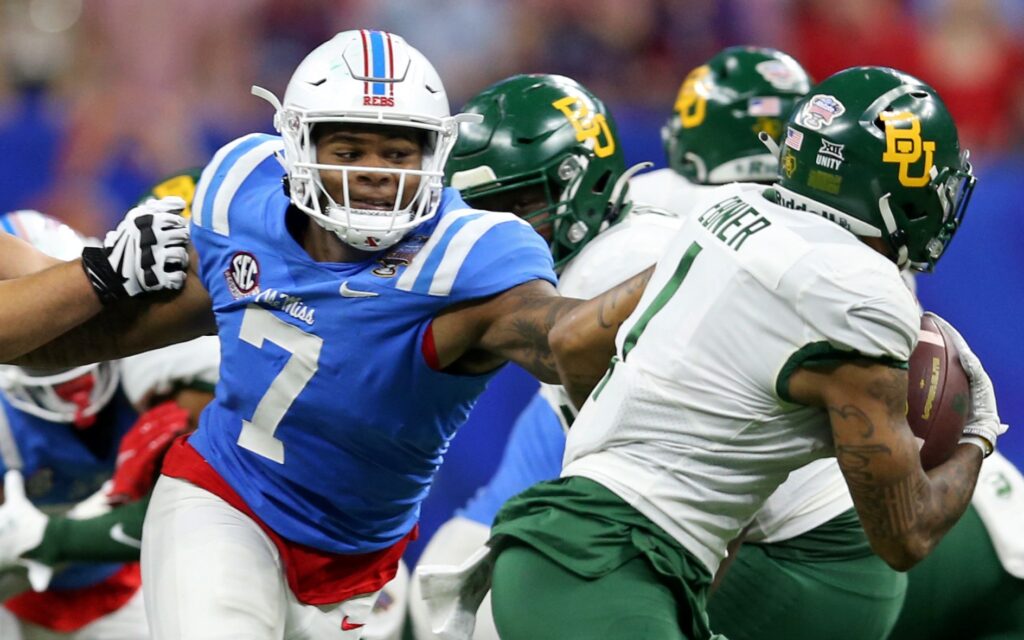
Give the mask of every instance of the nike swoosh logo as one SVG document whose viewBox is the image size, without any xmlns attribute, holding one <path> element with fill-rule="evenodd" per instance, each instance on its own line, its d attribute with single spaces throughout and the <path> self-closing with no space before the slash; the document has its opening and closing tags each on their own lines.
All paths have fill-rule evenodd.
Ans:
<svg viewBox="0 0 1024 640">
<path fill-rule="evenodd" d="M 110 530 L 110 538 L 121 544 L 135 548 L 140 549 L 142 545 L 141 540 L 130 536 L 125 533 L 123 524 L 119 522 L 113 525 Z"/>
<path fill-rule="evenodd" d="M 375 297 L 379 296 L 379 293 L 367 291 L 356 290 L 349 288 L 347 280 L 340 286 L 340 296 L 348 298 L 362 298 Z"/>
<path fill-rule="evenodd" d="M 346 615 L 343 619 L 341 623 L 341 630 L 346 631 L 357 629 L 366 625 L 362 624 L 349 623 L 349 616 Z"/>
</svg>

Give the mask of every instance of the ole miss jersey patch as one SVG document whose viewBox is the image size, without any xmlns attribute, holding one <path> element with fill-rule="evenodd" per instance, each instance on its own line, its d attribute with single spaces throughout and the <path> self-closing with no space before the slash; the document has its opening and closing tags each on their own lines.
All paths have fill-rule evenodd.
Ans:
<svg viewBox="0 0 1024 640">
<path fill-rule="evenodd" d="M 226 282 L 231 295 L 236 299 L 251 295 L 259 292 L 259 281 L 260 269 L 258 261 L 254 255 L 247 252 L 241 251 L 235 253 L 230 260 L 229 267 L 225 273 Z"/>
</svg>

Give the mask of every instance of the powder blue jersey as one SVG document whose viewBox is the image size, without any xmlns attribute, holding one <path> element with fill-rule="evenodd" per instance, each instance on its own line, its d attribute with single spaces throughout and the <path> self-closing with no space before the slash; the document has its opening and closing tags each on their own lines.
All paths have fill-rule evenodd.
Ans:
<svg viewBox="0 0 1024 640">
<path fill-rule="evenodd" d="M 437 214 L 411 232 L 402 242 L 360 263 L 315 262 L 286 230 L 288 199 L 281 189 L 282 168 L 274 156 L 282 147 L 279 137 L 255 134 L 235 141 L 217 153 L 200 180 L 193 205 L 192 240 L 198 253 L 200 276 L 212 299 L 221 343 L 220 382 L 191 443 L 263 522 L 286 539 L 333 553 L 364 553 L 387 547 L 406 535 L 418 520 L 419 508 L 451 439 L 491 376 L 456 376 L 431 369 L 424 357 L 424 337 L 433 317 L 452 304 L 493 295 L 537 278 L 555 282 L 550 253 L 544 241 L 528 225 L 512 215 L 469 209 L 454 190 L 445 189 Z"/>
<path fill-rule="evenodd" d="M 480 488 L 457 514 L 490 527 L 497 512 L 509 498 L 539 482 L 556 478 L 560 475 L 566 438 L 561 422 L 548 401 L 538 392 L 523 410 L 514 424 L 499 467 L 488 484 Z"/>
<path fill-rule="evenodd" d="M 26 497 L 44 512 L 55 513 L 64 512 L 101 489 L 103 483 L 113 475 L 120 441 L 137 419 L 137 415 L 120 390 L 97 416 L 96 424 L 80 432 L 73 424 L 49 421 L 15 408 L 4 398 L 0 396 L 0 470 L 20 469 L 25 481 Z M 78 588 L 98 583 L 116 572 L 121 564 L 87 564 L 68 565 L 56 573 L 50 584 L 52 590 Z"/>
</svg>

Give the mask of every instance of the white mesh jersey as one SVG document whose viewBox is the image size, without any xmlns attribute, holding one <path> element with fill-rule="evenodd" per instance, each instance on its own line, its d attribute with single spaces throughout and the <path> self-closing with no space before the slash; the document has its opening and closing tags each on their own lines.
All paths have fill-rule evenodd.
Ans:
<svg viewBox="0 0 1024 640">
<path fill-rule="evenodd" d="M 787 540 L 818 527 L 853 507 L 852 498 L 835 458 L 819 460 L 793 472 L 789 477 L 768 499 L 751 524 L 745 535 L 746 541 L 767 543 Z M 639 175 L 630 181 L 630 195 L 663 208 L 684 219 L 692 210 L 696 200 L 709 190 L 717 187 L 693 183 L 671 169 L 667 168 Z"/>
<path fill-rule="evenodd" d="M 636 275 L 654 264 L 666 249 L 668 243 L 682 224 L 682 220 L 666 211 L 645 204 L 634 204 L 625 220 L 602 232 L 574 257 L 559 277 L 558 291 L 564 296 L 587 299 L 597 296 Z M 569 428 L 567 417 L 575 414 L 575 409 L 562 385 L 541 384 L 540 393 L 556 412 L 564 430 Z"/>
<path fill-rule="evenodd" d="M 708 191 L 716 187 L 691 182 L 671 169 L 666 168 L 639 174 L 629 180 L 629 194 L 632 199 L 650 206 L 666 210 L 679 217 L 685 217 L 692 209 L 697 200 Z"/>
<path fill-rule="evenodd" d="M 790 403 L 786 391 L 789 375 L 804 361 L 857 354 L 905 365 L 916 343 L 919 318 L 914 300 L 893 264 L 830 220 L 774 205 L 749 185 L 732 184 L 707 192 L 670 242 L 638 306 L 616 335 L 617 359 L 581 411 L 568 437 L 563 476 L 586 476 L 609 488 L 670 534 L 714 572 L 725 552 L 726 543 L 736 536 L 790 472 L 833 452 L 829 422 L 823 410 Z"/>
</svg>

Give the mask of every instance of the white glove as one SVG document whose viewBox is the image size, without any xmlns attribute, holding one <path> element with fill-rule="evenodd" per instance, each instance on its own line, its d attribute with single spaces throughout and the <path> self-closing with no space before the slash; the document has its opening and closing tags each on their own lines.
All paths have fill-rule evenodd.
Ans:
<svg viewBox="0 0 1024 640">
<path fill-rule="evenodd" d="M 19 565 L 27 567 L 29 580 L 36 591 L 46 590 L 53 569 L 42 563 L 20 557 L 25 553 L 39 546 L 42 541 L 49 518 L 33 505 L 25 496 L 23 476 L 16 470 L 8 470 L 4 476 L 4 501 L 0 508 L 0 569 Z"/>
<path fill-rule="evenodd" d="M 186 206 L 185 201 L 175 195 L 158 200 L 150 199 L 130 210 L 114 230 L 107 233 L 102 248 L 88 246 L 83 252 L 83 265 L 91 283 L 102 301 L 106 303 L 147 292 L 165 289 L 178 290 L 184 285 L 189 262 L 188 249 L 189 230 L 187 221 L 180 215 Z"/>
<path fill-rule="evenodd" d="M 988 448 L 983 447 L 986 457 L 994 450 L 998 436 L 1006 432 L 1008 426 L 1000 422 L 993 386 L 979 359 L 973 352 L 959 332 L 949 323 L 934 313 L 928 312 L 927 315 L 931 316 L 952 338 L 959 355 L 960 361 L 969 379 L 971 403 L 968 419 L 963 432 L 965 440 L 976 436 L 987 442 Z"/>
</svg>

